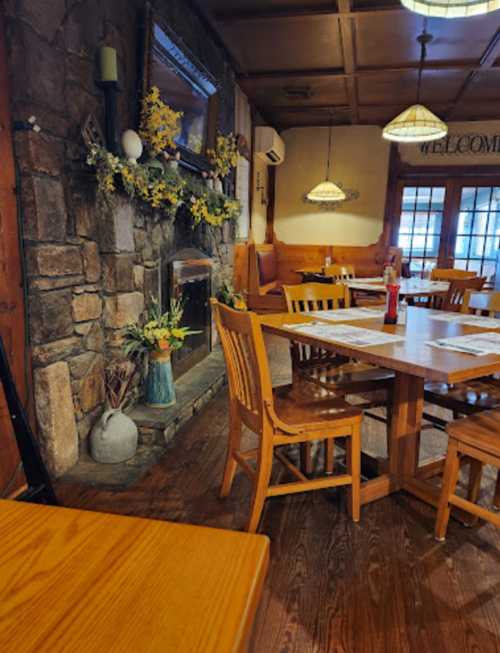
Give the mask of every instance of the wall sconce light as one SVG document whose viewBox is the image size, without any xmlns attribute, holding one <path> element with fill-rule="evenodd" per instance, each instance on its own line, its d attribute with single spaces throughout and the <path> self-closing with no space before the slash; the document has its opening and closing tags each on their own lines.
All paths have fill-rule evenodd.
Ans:
<svg viewBox="0 0 500 653">
<path fill-rule="evenodd" d="M 262 182 L 261 176 L 261 172 L 257 172 L 256 179 L 256 192 L 261 194 L 260 195 L 261 204 L 265 206 L 268 204 L 268 200 L 266 196 L 266 189 Z"/>
</svg>

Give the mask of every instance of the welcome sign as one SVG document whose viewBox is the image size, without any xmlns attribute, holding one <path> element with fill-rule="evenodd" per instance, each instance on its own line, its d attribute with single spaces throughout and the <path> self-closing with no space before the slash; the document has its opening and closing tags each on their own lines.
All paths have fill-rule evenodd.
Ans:
<svg viewBox="0 0 500 653">
<path fill-rule="evenodd" d="M 449 123 L 449 134 L 444 138 L 436 141 L 418 144 L 400 144 L 399 151 L 403 162 L 416 166 L 435 165 L 500 165 L 500 121 L 484 121 L 476 122 Z"/>
<path fill-rule="evenodd" d="M 421 153 L 426 156 L 436 154 L 444 156 L 451 155 L 466 155 L 470 154 L 477 155 L 500 154 L 500 132 L 496 134 L 484 134 L 480 133 L 472 134 L 452 134 L 440 140 L 427 143 L 420 144 L 419 148 Z"/>
</svg>

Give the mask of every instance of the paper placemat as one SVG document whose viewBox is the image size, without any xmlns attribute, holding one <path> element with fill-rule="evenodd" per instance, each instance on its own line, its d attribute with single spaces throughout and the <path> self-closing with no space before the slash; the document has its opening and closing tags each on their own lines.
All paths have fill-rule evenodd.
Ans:
<svg viewBox="0 0 500 653">
<path fill-rule="evenodd" d="M 331 325 L 322 323 L 312 322 L 311 323 L 282 325 L 285 327 L 309 336 L 340 343 L 363 347 L 377 346 L 404 341 L 405 337 L 380 331 L 376 331 L 348 325 Z"/>
<path fill-rule="evenodd" d="M 493 354 L 500 355 L 500 333 L 492 332 L 487 332 L 470 335 L 447 338 L 426 342 L 427 345 L 447 350 L 479 356 L 489 355 Z"/>
<path fill-rule="evenodd" d="M 440 321 L 463 324 L 464 325 L 485 328 L 489 328 L 500 329 L 500 319 L 459 313 L 448 312 L 444 312 L 441 314 L 438 313 L 430 315 L 430 319 Z"/>
<path fill-rule="evenodd" d="M 335 322 L 340 321 L 357 320 L 376 319 L 384 317 L 384 310 L 381 310 L 363 307 L 356 308 L 338 309 L 318 311 L 312 311 L 305 313 L 308 315 L 326 320 Z"/>
</svg>

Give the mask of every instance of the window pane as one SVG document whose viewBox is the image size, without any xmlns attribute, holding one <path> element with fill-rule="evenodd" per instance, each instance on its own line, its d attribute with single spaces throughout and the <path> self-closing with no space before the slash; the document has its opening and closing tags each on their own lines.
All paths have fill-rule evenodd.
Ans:
<svg viewBox="0 0 500 653">
<path fill-rule="evenodd" d="M 485 211 L 489 210 L 492 193 L 492 187 L 482 187 L 477 189 L 476 204 L 476 210 L 481 211 Z"/>
<path fill-rule="evenodd" d="M 489 215 L 489 219 L 487 233 L 490 235 L 495 235 L 500 236 L 500 212 L 491 212 Z"/>
<path fill-rule="evenodd" d="M 407 212 L 405 211 L 401 213 L 400 232 L 411 232 L 413 224 L 413 212 Z"/>
<path fill-rule="evenodd" d="M 440 237 L 433 235 L 428 235 L 426 242 L 426 251 L 425 253 L 426 257 L 430 256 L 437 257 L 439 252 L 439 245 Z"/>
<path fill-rule="evenodd" d="M 470 260 L 467 266 L 467 270 L 476 272 L 478 276 L 480 276 L 481 270 L 481 261 L 475 260 Z"/>
<path fill-rule="evenodd" d="M 477 212 L 474 214 L 473 233 L 477 235 L 486 233 L 487 226 L 488 220 L 488 213 L 484 212 Z"/>
<path fill-rule="evenodd" d="M 479 258 L 479 259 L 483 258 L 485 243 L 486 238 L 482 237 L 471 237 L 471 244 L 469 254 L 469 258 Z"/>
<path fill-rule="evenodd" d="M 419 187 L 417 195 L 417 210 L 422 211 L 427 211 L 430 206 L 431 195 L 432 189 L 428 187 Z"/>
<path fill-rule="evenodd" d="M 445 188 L 443 187 L 434 187 L 432 190 L 431 208 L 434 210 L 438 210 L 442 211 L 444 210 Z"/>
<path fill-rule="evenodd" d="M 441 231 L 442 223 L 443 218 L 442 213 L 434 212 L 430 213 L 429 217 L 428 232 L 440 235 Z"/>
<path fill-rule="evenodd" d="M 495 237 L 487 237 L 486 240 L 484 253 L 484 257 L 488 259 L 495 259 L 495 261 L 497 257 L 498 243 L 498 239 Z"/>
<path fill-rule="evenodd" d="M 424 264 L 424 270 L 429 272 L 436 267 L 437 263 L 437 259 L 425 259 Z"/>
<path fill-rule="evenodd" d="M 411 242 L 411 235 L 407 234 L 399 234 L 398 243 L 398 247 L 399 247 L 403 249 L 403 255 L 408 256 L 410 252 Z"/>
<path fill-rule="evenodd" d="M 455 259 L 454 264 L 454 268 L 456 268 L 462 270 L 466 270 L 467 268 L 467 261 L 464 259 Z"/>
<path fill-rule="evenodd" d="M 416 196 L 417 192 L 417 187 L 405 187 L 403 191 L 402 207 L 404 211 L 405 210 L 413 211 L 415 207 Z"/>
<path fill-rule="evenodd" d="M 483 264 L 482 276 L 486 276 L 487 277 L 487 281 L 491 281 L 494 279 L 496 271 L 496 266 L 495 262 L 488 261 Z"/>
<path fill-rule="evenodd" d="M 416 212 L 415 214 L 414 231 L 417 233 L 425 233 L 427 228 L 428 216 L 428 212 Z"/>
<path fill-rule="evenodd" d="M 470 238 L 468 237 L 459 236 L 456 240 L 455 253 L 455 257 L 460 258 L 465 258 L 468 256 L 468 252 L 469 248 Z"/>
<path fill-rule="evenodd" d="M 475 188 L 464 187 L 462 190 L 462 193 L 460 209 L 463 211 L 470 210 L 474 210 L 475 200 L 475 194 L 476 196 Z"/>
<path fill-rule="evenodd" d="M 457 232 L 459 234 L 470 234 L 472 230 L 473 217 L 473 213 L 461 211 L 459 215 L 459 219 L 458 223 Z"/>
</svg>

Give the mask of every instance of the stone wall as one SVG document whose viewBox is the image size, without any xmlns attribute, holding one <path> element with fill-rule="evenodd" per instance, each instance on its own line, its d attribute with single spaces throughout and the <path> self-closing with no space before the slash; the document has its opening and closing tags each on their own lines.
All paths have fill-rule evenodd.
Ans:
<svg viewBox="0 0 500 653">
<path fill-rule="evenodd" d="M 169 221 L 140 205 L 120 197 L 111 208 L 97 201 L 93 176 L 86 167 L 81 128 L 90 111 L 104 124 L 103 97 L 96 85 L 98 48 L 105 43 L 117 48 L 120 80 L 119 128 L 137 127 L 137 103 L 138 17 L 145 0 L 6 0 L 7 34 L 13 120 L 23 121 L 34 114 L 43 131 L 18 131 L 15 135 L 15 152 L 19 175 L 20 211 L 25 252 L 30 337 L 34 371 L 34 392 L 40 439 L 51 471 L 59 476 L 77 461 L 79 446 L 104 407 L 104 373 L 107 357 L 121 354 L 121 341 L 124 325 L 143 316 L 151 295 L 157 295 L 161 257 L 168 256 L 180 247 L 196 246 L 216 258 L 216 266 L 232 264 L 232 244 L 223 241 L 221 231 L 187 227 L 182 213 Z M 233 98 L 234 76 L 221 51 L 211 42 L 200 19 L 191 13 L 184 0 L 156 3 L 173 29 L 205 64 L 221 84 L 219 128 L 224 131 L 233 129 L 234 113 Z"/>
</svg>

